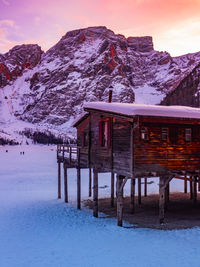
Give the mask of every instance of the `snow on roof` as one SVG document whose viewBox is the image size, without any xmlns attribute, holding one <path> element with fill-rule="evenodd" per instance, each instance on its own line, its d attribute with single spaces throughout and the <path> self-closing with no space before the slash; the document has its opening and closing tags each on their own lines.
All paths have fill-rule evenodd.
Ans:
<svg viewBox="0 0 200 267">
<path fill-rule="evenodd" d="M 87 112 L 83 112 L 77 116 L 74 120 L 72 124 L 73 128 L 74 127 L 81 121 L 89 115 Z"/>
<path fill-rule="evenodd" d="M 195 108 L 183 106 L 167 106 L 155 105 L 137 104 L 119 103 L 111 102 L 113 103 L 99 102 L 89 102 L 91 103 L 86 103 L 84 104 L 84 108 L 85 110 L 90 109 L 97 110 L 114 113 L 127 116 L 133 116 L 137 115 L 146 116 L 158 116 L 167 117 L 186 118 L 193 118 L 200 119 L 200 108 Z"/>
</svg>

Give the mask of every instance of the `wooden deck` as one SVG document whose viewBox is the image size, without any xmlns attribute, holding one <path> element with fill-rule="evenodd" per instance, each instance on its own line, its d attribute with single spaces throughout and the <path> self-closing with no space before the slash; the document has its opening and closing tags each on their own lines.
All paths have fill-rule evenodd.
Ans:
<svg viewBox="0 0 200 267">
<path fill-rule="evenodd" d="M 74 168 L 78 167 L 78 156 L 80 153 L 80 148 L 75 145 L 70 145 L 61 144 L 57 145 L 57 162 L 59 163 L 63 163 L 67 165 L 67 168 Z"/>
</svg>

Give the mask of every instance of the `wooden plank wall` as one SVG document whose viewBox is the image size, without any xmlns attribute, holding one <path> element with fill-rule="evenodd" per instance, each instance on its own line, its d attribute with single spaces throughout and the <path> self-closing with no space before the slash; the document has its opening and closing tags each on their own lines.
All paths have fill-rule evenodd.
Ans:
<svg viewBox="0 0 200 267">
<path fill-rule="evenodd" d="M 161 170 L 166 168 L 170 170 L 181 170 L 194 171 L 199 169 L 200 165 L 200 127 L 198 126 L 179 124 L 180 125 L 172 124 L 162 124 L 144 123 L 140 125 L 140 129 L 144 126 L 148 128 L 149 134 L 149 140 L 143 140 L 139 137 L 134 139 L 135 166 L 139 168 L 146 168 L 147 170 L 154 166 L 155 171 Z M 161 131 L 162 127 L 169 129 L 169 139 L 166 141 L 161 140 Z M 185 141 L 185 128 L 192 128 L 192 141 Z M 177 133 L 177 141 L 173 143 L 170 139 L 170 132 L 175 130 Z"/>
<path fill-rule="evenodd" d="M 112 133 L 113 139 L 113 168 L 115 172 L 121 174 L 125 173 L 125 174 L 130 172 L 130 163 L 131 153 L 130 149 L 131 131 L 131 124 L 125 119 L 118 118 L 114 118 L 113 121 L 113 135 Z"/>
</svg>

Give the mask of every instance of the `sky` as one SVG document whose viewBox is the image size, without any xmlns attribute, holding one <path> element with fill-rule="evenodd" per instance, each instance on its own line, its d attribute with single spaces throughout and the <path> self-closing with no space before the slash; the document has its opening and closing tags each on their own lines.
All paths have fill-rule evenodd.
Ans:
<svg viewBox="0 0 200 267">
<path fill-rule="evenodd" d="M 160 51 L 168 51 L 172 56 L 176 56 L 200 51 L 200 0 L 0 0 L 0 53 L 5 53 L 14 46 L 22 44 L 35 43 L 39 44 L 44 51 L 48 50 L 52 46 L 56 44 L 67 31 L 83 28 L 91 26 L 105 26 L 117 33 L 125 35 L 125 37 L 134 36 L 153 36 L 154 49 Z"/>
</svg>

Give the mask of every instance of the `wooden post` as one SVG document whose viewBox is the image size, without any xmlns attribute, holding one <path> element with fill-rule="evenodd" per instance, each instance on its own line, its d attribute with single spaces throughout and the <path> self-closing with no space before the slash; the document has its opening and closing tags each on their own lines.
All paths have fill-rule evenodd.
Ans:
<svg viewBox="0 0 200 267">
<path fill-rule="evenodd" d="M 187 175 L 185 175 L 184 186 L 184 193 L 187 193 Z"/>
<path fill-rule="evenodd" d="M 193 179 L 194 179 L 193 184 L 193 202 L 195 206 L 197 202 L 197 176 L 194 176 Z"/>
<path fill-rule="evenodd" d="M 144 197 L 147 197 L 147 178 L 144 178 Z"/>
<path fill-rule="evenodd" d="M 64 190 L 65 202 L 68 203 L 68 185 L 67 172 L 67 168 L 65 163 L 63 164 L 64 170 Z"/>
<path fill-rule="evenodd" d="M 98 172 L 95 170 L 93 170 L 93 215 L 94 217 L 98 217 Z"/>
<path fill-rule="evenodd" d="M 112 172 L 111 172 L 111 207 L 114 207 L 114 179 L 115 181 L 114 177 L 114 173 Z"/>
<path fill-rule="evenodd" d="M 92 176 L 91 167 L 89 167 L 89 197 L 91 197 L 92 193 L 91 194 L 92 189 L 91 191 L 92 187 Z"/>
<path fill-rule="evenodd" d="M 193 178 L 192 175 L 191 177 L 190 175 L 190 199 L 193 199 L 193 180 L 192 182 Z"/>
<path fill-rule="evenodd" d="M 60 200 L 61 196 L 61 164 L 58 160 L 58 197 Z"/>
<path fill-rule="evenodd" d="M 138 203 L 140 206 L 141 202 L 141 178 L 138 178 Z"/>
<path fill-rule="evenodd" d="M 134 214 L 135 210 L 135 179 L 131 178 L 133 179 L 130 179 L 131 185 L 131 199 L 130 197 L 131 201 L 130 205 L 131 209 L 131 213 Z"/>
<path fill-rule="evenodd" d="M 159 220 L 161 225 L 164 221 L 165 205 L 165 189 L 164 185 L 165 177 L 160 176 L 162 177 L 160 177 L 159 190 Z"/>
<path fill-rule="evenodd" d="M 122 226 L 123 210 L 123 189 L 122 185 L 123 181 L 123 176 L 119 175 L 117 175 L 117 224 L 118 226 Z"/>
<path fill-rule="evenodd" d="M 81 209 L 81 172 L 80 167 L 77 167 L 77 209 Z"/>
</svg>

